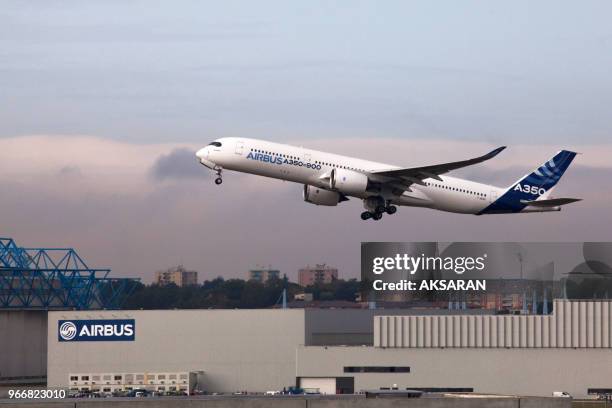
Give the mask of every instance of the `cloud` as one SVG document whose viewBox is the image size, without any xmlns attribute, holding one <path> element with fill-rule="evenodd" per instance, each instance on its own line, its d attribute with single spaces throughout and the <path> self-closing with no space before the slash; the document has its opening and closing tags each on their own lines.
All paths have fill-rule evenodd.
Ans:
<svg viewBox="0 0 612 408">
<path fill-rule="evenodd" d="M 0 183 L 3 193 L 0 199 L 0 222 L 2 234 L 13 237 L 26 246 L 75 246 L 91 267 L 112 267 L 114 276 L 139 276 L 150 282 L 154 271 L 181 263 L 200 272 L 201 277 L 244 277 L 248 269 L 257 264 L 272 265 L 296 279 L 298 268 L 306 264 L 326 262 L 338 267 L 342 277 L 357 277 L 359 272 L 360 246 L 361 241 L 551 241 L 612 240 L 610 203 L 612 191 L 608 188 L 612 167 L 601 159 L 612 151 L 608 145 L 584 147 L 582 156 L 569 169 L 554 194 L 558 196 L 582 197 L 586 200 L 568 206 L 558 213 L 490 216 L 459 215 L 418 208 L 401 208 L 395 216 L 386 216 L 379 222 L 363 222 L 358 218 L 362 208 L 361 200 L 353 199 L 336 207 L 319 207 L 302 202 L 301 185 L 228 171 L 221 186 L 213 185 L 214 174 L 198 164 L 192 172 L 193 153 L 199 146 L 172 144 L 134 144 L 89 137 L 32 136 L 0 140 Z M 465 158 L 487 152 L 494 145 L 483 143 L 411 140 L 345 138 L 340 140 L 302 140 L 302 145 L 406 166 Z M 517 144 L 493 160 L 455 174 L 500 185 L 507 185 L 554 154 L 558 146 L 541 146 L 534 150 Z"/>
<path fill-rule="evenodd" d="M 201 178 L 203 173 L 203 168 L 197 161 L 194 150 L 192 150 L 185 148 L 179 148 L 159 157 L 154 163 L 151 169 L 151 176 L 155 179 L 159 180 L 174 179 L 197 178 Z"/>
<path fill-rule="evenodd" d="M 160 156 L 178 148 L 189 148 L 184 144 L 139 144 L 88 136 L 33 135 L 20 137 L 0 138 L 0 161 L 1 165 L 0 180 L 6 183 L 20 183 L 37 187 L 41 191 L 47 189 L 60 190 L 64 195 L 81 197 L 84 192 L 95 194 L 138 194 L 153 189 L 147 172 Z M 72 183 L 56 185 L 59 181 L 58 174 L 64 175 L 79 172 L 80 177 L 72 177 Z"/>
<path fill-rule="evenodd" d="M 79 167 L 77 166 L 72 166 L 68 165 L 59 169 L 58 174 L 60 176 L 70 176 L 68 177 L 75 176 L 81 176 L 81 171 Z"/>
</svg>

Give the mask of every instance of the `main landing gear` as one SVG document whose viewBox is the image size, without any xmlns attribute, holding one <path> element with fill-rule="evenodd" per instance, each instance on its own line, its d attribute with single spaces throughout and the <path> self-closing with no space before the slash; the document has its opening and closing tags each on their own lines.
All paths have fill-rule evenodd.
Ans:
<svg viewBox="0 0 612 408">
<path fill-rule="evenodd" d="M 215 182 L 216 185 L 218 185 L 222 184 L 222 169 L 220 168 L 216 168 L 213 170 L 215 170 L 217 177 L 214 182 Z"/>
<path fill-rule="evenodd" d="M 390 215 L 395 213 L 397 211 L 397 207 L 386 201 L 381 197 L 370 197 L 364 201 L 364 206 L 367 210 L 361 213 L 361 219 L 364 220 L 372 219 L 375 220 L 380 220 L 385 212 Z"/>
</svg>

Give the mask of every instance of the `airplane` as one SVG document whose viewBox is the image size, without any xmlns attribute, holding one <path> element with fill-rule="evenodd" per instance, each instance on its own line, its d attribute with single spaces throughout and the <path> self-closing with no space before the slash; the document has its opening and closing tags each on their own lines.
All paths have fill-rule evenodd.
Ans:
<svg viewBox="0 0 612 408">
<path fill-rule="evenodd" d="M 523 177 L 508 187 L 503 188 L 444 175 L 450 171 L 484 162 L 498 155 L 506 147 L 502 146 L 482 156 L 466 160 L 437 164 L 421 167 L 400 167 L 319 151 L 256 139 L 228 137 L 215 140 L 196 152 L 199 162 L 216 173 L 215 184 L 222 184 L 222 170 L 230 170 L 299 183 L 303 185 L 303 200 L 309 203 L 325 206 L 335 206 L 351 197 L 362 199 L 365 211 L 361 213 L 361 220 L 380 220 L 384 214 L 394 214 L 399 206 L 422 207 L 449 212 L 475 215 L 561 211 L 561 206 L 581 200 L 574 198 L 551 198 L 550 193 L 577 154 L 571 151 L 563 150 L 532 172 Z"/>
</svg>

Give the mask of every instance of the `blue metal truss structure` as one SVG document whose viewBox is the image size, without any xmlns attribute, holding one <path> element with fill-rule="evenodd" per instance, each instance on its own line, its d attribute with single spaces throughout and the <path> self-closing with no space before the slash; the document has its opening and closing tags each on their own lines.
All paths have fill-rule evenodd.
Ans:
<svg viewBox="0 0 612 408">
<path fill-rule="evenodd" d="M 91 269 L 73 248 L 26 248 L 18 246 L 12 238 L 0 238 L 0 309 L 13 309 L 64 310 L 69 309 L 84 310 L 107 309 L 120 309 L 122 304 L 135 288 L 138 279 L 124 278 L 109 278 L 110 269 Z"/>
</svg>

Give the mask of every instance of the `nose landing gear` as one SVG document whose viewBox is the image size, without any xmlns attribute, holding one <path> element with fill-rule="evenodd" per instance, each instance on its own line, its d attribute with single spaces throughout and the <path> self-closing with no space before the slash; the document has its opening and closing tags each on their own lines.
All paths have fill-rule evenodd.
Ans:
<svg viewBox="0 0 612 408">
<path fill-rule="evenodd" d="M 214 182 L 215 182 L 216 185 L 218 185 L 222 184 L 222 168 L 218 167 L 217 167 L 213 170 L 215 170 L 217 177 Z"/>
</svg>

